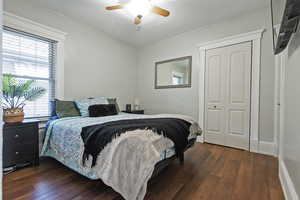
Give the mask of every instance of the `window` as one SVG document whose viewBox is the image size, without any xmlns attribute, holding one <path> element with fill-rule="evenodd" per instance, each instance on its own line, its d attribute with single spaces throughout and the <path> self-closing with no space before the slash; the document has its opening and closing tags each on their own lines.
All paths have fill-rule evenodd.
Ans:
<svg viewBox="0 0 300 200">
<path fill-rule="evenodd" d="M 173 75 L 173 84 L 177 85 L 182 84 L 183 80 L 182 82 L 183 78 L 179 76 Z"/>
<path fill-rule="evenodd" d="M 184 77 L 183 79 L 184 74 L 182 73 L 174 72 L 173 70 L 172 75 L 172 82 L 175 86 L 176 85 L 184 84 Z"/>
<path fill-rule="evenodd" d="M 25 116 L 26 118 L 35 117 L 40 117 L 49 116 L 49 101 L 55 97 L 55 65 L 56 61 L 55 57 L 56 53 L 56 46 L 57 42 L 52 40 L 41 37 L 6 27 L 4 27 L 3 36 L 3 74 L 12 74 L 16 78 L 26 80 L 30 79 L 36 81 L 35 84 L 39 86 L 44 87 L 47 91 L 45 95 L 33 102 L 27 102 L 24 108 Z"/>
</svg>

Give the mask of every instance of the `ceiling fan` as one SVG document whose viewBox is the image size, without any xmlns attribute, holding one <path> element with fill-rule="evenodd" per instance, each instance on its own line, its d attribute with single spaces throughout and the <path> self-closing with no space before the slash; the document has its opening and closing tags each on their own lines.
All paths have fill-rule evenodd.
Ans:
<svg viewBox="0 0 300 200">
<path fill-rule="evenodd" d="M 112 6 L 108 6 L 107 5 L 106 10 L 112 11 L 110 10 L 115 10 L 127 8 L 135 17 L 134 20 L 134 24 L 138 25 L 139 24 L 140 24 L 143 17 L 150 12 L 166 17 L 170 15 L 170 12 L 167 10 L 154 5 L 152 5 L 151 0 L 132 0 L 124 4 L 116 5 Z"/>
</svg>

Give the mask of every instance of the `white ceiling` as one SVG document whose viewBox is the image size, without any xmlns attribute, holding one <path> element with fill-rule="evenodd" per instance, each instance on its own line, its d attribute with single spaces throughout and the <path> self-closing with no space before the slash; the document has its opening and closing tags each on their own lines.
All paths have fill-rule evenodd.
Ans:
<svg viewBox="0 0 300 200">
<path fill-rule="evenodd" d="M 165 18 L 154 14 L 150 14 L 144 17 L 142 22 L 140 31 L 136 31 L 136 27 L 133 23 L 133 18 L 126 10 L 110 11 L 105 11 L 105 6 L 117 4 L 119 0 L 31 0 L 51 9 L 73 18 L 80 20 L 97 28 L 110 35 L 113 37 L 135 46 L 140 46 L 152 43 L 152 42 L 187 31 L 236 16 L 254 11 L 262 8 L 268 6 L 268 0 L 152 0 L 153 4 L 169 10 L 171 14 L 170 16 Z M 120 2 L 125 2 L 129 0 L 120 0 Z"/>
</svg>

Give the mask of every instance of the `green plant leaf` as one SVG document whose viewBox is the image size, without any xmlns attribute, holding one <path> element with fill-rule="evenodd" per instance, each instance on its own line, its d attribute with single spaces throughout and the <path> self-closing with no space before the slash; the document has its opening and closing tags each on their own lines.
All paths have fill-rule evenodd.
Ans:
<svg viewBox="0 0 300 200">
<path fill-rule="evenodd" d="M 29 90 L 25 92 L 24 97 L 26 101 L 34 101 L 42 96 L 46 93 L 46 89 L 45 89 L 41 87 L 36 87 L 32 88 Z"/>
<path fill-rule="evenodd" d="M 28 80 L 16 79 L 13 75 L 9 74 L 4 74 L 3 77 L 3 102 L 2 104 L 6 107 L 15 108 L 19 107 L 23 107 L 25 102 L 28 101 L 34 101 L 36 100 L 46 93 L 46 89 L 42 87 L 37 87 L 34 86 L 36 82 L 35 80 Z"/>
</svg>

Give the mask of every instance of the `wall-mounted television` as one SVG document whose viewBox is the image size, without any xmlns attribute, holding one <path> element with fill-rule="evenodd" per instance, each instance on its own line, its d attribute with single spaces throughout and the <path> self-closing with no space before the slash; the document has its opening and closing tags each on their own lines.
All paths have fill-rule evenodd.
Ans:
<svg viewBox="0 0 300 200">
<path fill-rule="evenodd" d="M 299 23 L 300 13 L 300 0 L 270 0 L 271 2 L 271 13 L 272 17 L 273 35 L 273 40 L 274 54 L 278 54 L 284 50 L 287 46 L 290 40 L 292 35 L 297 29 L 298 23 Z M 278 31 L 280 32 L 276 33 L 274 26 L 275 28 L 278 24 L 280 26 Z"/>
</svg>

